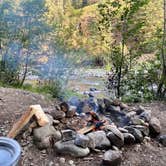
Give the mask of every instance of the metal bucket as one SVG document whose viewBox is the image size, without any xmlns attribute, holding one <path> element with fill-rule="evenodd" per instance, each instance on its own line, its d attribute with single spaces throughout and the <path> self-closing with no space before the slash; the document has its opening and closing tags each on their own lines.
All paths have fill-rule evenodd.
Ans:
<svg viewBox="0 0 166 166">
<path fill-rule="evenodd" d="M 18 163 L 21 155 L 21 148 L 17 141 L 14 140 L 9 138 L 4 137 L 0 137 L 0 166 L 17 166 Z"/>
</svg>

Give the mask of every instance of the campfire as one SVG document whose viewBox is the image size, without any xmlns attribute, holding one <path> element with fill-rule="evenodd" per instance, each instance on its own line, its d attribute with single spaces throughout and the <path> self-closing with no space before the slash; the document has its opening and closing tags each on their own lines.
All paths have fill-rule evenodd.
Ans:
<svg viewBox="0 0 166 166">
<path fill-rule="evenodd" d="M 44 149 L 53 149 L 57 153 L 64 155 L 70 155 L 74 157 L 84 157 L 89 155 L 92 151 L 94 152 L 98 150 L 104 150 L 102 165 L 109 165 L 113 164 L 118 165 L 121 163 L 122 157 L 121 148 L 126 145 L 131 145 L 135 143 L 140 143 L 151 138 L 151 137 L 155 137 L 160 134 L 161 129 L 160 122 L 157 118 L 151 116 L 151 111 L 144 108 L 145 107 L 140 106 L 136 108 L 129 106 L 123 103 L 118 100 L 111 101 L 107 99 L 90 100 L 88 99 L 83 101 L 78 100 L 66 102 L 61 103 L 52 108 L 42 109 L 40 105 L 31 105 L 28 109 L 14 125 L 8 135 L 9 138 L 16 138 L 23 135 L 25 131 L 30 133 L 33 138 L 34 146 L 41 150 Z"/>
</svg>

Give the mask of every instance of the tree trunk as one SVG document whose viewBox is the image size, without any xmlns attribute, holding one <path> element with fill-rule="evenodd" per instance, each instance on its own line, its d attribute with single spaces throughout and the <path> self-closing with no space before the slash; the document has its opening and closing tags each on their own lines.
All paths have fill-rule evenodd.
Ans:
<svg viewBox="0 0 166 166">
<path fill-rule="evenodd" d="M 161 97 L 165 96 L 164 95 L 163 92 L 164 94 L 163 90 L 164 92 L 163 87 L 165 83 L 166 85 L 166 0 L 162 1 L 164 2 L 164 20 L 163 35 L 162 45 L 161 56 L 162 72 L 158 87 L 157 95 Z"/>
</svg>

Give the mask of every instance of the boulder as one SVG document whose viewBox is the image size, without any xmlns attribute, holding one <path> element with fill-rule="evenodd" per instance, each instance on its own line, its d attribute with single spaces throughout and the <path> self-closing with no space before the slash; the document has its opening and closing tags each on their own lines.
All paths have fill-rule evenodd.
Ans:
<svg viewBox="0 0 166 166">
<path fill-rule="evenodd" d="M 131 133 L 135 138 L 136 143 L 141 143 L 143 140 L 143 136 L 140 130 L 137 129 L 132 126 L 126 126 L 128 127 L 124 127 L 130 132 L 128 133 Z"/>
<path fill-rule="evenodd" d="M 123 135 L 118 129 L 115 125 L 107 125 L 105 128 L 105 130 L 109 131 L 107 134 L 108 139 L 110 140 L 112 144 L 118 147 L 119 147 L 123 146 L 124 142 L 124 138 Z"/>
<path fill-rule="evenodd" d="M 133 144 L 134 144 L 135 140 L 135 138 L 132 134 L 128 133 L 123 133 L 124 139 L 124 143 L 128 145 Z"/>
<path fill-rule="evenodd" d="M 159 137 L 159 142 L 164 146 L 166 146 L 166 135 L 163 135 Z"/>
<path fill-rule="evenodd" d="M 121 147 L 124 145 L 124 137 L 123 137 L 123 134 L 121 138 L 116 135 L 114 133 L 110 132 L 107 133 L 107 137 L 110 140 L 111 144 L 112 144 L 118 147 L 119 149 Z M 122 138 L 122 139 L 121 139 Z"/>
<path fill-rule="evenodd" d="M 139 115 L 147 110 L 142 106 L 139 106 L 136 110 L 137 115 Z"/>
<path fill-rule="evenodd" d="M 53 140 L 55 142 L 60 140 L 61 138 L 61 133 L 59 131 L 55 130 L 55 128 L 53 126 L 47 125 L 43 127 L 36 128 L 33 130 L 34 140 L 35 143 L 39 149 L 43 149 L 53 146 L 50 144 L 52 144 L 51 140 Z"/>
<path fill-rule="evenodd" d="M 136 112 L 135 111 L 131 111 L 127 113 L 126 116 L 130 118 L 135 116 L 136 114 Z"/>
<path fill-rule="evenodd" d="M 159 134 L 160 134 L 161 130 L 161 127 L 160 122 L 157 118 L 153 117 L 153 119 L 152 117 L 149 123 L 150 134 L 155 136 Z"/>
<path fill-rule="evenodd" d="M 143 135 L 144 136 L 149 136 L 149 127 L 140 125 L 136 125 L 133 127 L 141 131 Z"/>
<path fill-rule="evenodd" d="M 96 148 L 103 149 L 107 147 L 110 147 L 111 145 L 111 144 L 107 137 L 105 132 L 103 131 L 94 131 L 96 132 L 92 132 L 86 135 L 89 137 L 89 142 L 88 147 L 94 149 Z"/>
<path fill-rule="evenodd" d="M 72 130 L 68 129 L 67 130 L 63 130 L 61 131 L 62 135 L 62 139 L 63 141 L 67 141 L 75 139 L 76 135 L 76 132 Z"/>
<path fill-rule="evenodd" d="M 112 106 L 112 103 L 109 99 L 105 98 L 103 100 L 105 106 L 105 110 L 106 109 L 110 107 L 111 104 Z"/>
<path fill-rule="evenodd" d="M 116 166 L 120 165 L 122 160 L 122 156 L 120 151 L 110 150 L 108 151 L 106 151 L 103 157 L 102 165 L 105 166 Z"/>
<path fill-rule="evenodd" d="M 120 132 L 124 133 L 128 133 L 128 130 L 125 129 L 121 127 L 118 128 Z"/>
<path fill-rule="evenodd" d="M 89 143 L 89 137 L 85 135 L 79 134 L 78 133 L 74 141 L 74 144 L 83 148 L 87 148 Z"/>
<path fill-rule="evenodd" d="M 59 141 L 55 143 L 54 146 L 55 149 L 57 153 L 70 155 L 74 157 L 83 157 L 87 156 L 90 152 L 89 148 L 83 148 L 79 147 L 74 144 L 74 141 L 67 141 L 65 142 Z"/>
<path fill-rule="evenodd" d="M 111 111 L 120 112 L 121 111 L 120 106 L 116 106 L 110 105 L 108 109 L 107 110 L 107 111 Z"/>
<path fill-rule="evenodd" d="M 130 123 L 130 124 L 135 125 L 144 125 L 145 123 L 143 120 L 136 116 L 134 117 L 132 117 Z"/>
<path fill-rule="evenodd" d="M 145 121 L 145 122 L 149 122 L 151 118 L 151 110 L 146 110 L 140 114 L 139 117 L 141 119 Z"/>
<path fill-rule="evenodd" d="M 60 140 L 61 138 L 61 133 L 54 128 L 53 126 L 47 125 L 43 127 L 41 127 L 35 128 L 33 131 L 34 138 L 36 141 L 40 141 L 44 138 L 49 136 L 53 136 L 56 140 Z"/>
</svg>

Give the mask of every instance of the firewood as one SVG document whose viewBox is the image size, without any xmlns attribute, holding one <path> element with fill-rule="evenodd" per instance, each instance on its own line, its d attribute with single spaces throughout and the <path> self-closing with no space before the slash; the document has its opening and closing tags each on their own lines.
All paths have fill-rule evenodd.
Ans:
<svg viewBox="0 0 166 166">
<path fill-rule="evenodd" d="M 44 126 L 49 123 L 49 119 L 48 118 L 45 114 L 40 105 L 31 105 L 29 108 L 13 126 L 11 130 L 7 136 L 10 138 L 15 138 L 18 134 L 30 120 L 33 117 L 31 116 L 35 116 L 36 119 L 39 126 Z"/>
<path fill-rule="evenodd" d="M 95 129 L 97 127 L 94 125 L 89 125 L 91 126 L 87 126 L 77 131 L 77 133 L 81 134 L 85 134 Z"/>
</svg>

